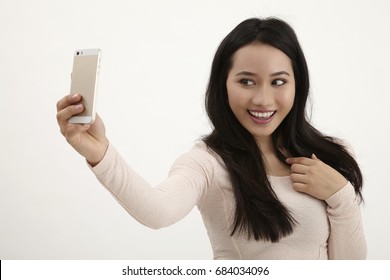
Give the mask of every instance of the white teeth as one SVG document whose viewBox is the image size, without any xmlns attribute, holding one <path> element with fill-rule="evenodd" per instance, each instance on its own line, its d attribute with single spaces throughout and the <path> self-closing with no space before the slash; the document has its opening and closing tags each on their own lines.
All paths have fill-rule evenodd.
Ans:
<svg viewBox="0 0 390 280">
<path fill-rule="evenodd" d="M 250 114 L 254 116 L 259 118 L 263 118 L 265 119 L 271 117 L 275 112 L 276 111 L 266 112 L 262 113 L 262 112 L 249 111 Z"/>
</svg>

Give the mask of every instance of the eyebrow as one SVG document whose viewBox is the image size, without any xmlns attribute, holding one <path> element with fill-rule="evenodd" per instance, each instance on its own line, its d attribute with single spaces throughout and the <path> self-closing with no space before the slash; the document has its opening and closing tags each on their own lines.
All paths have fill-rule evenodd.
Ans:
<svg viewBox="0 0 390 280">
<path fill-rule="evenodd" d="M 237 72 L 236 76 L 256 76 L 256 74 L 248 71 L 242 71 L 238 73 Z M 277 71 L 279 72 L 272 73 L 270 76 L 272 77 L 282 75 L 286 75 L 290 76 L 290 74 L 288 72 L 284 71 Z"/>
</svg>

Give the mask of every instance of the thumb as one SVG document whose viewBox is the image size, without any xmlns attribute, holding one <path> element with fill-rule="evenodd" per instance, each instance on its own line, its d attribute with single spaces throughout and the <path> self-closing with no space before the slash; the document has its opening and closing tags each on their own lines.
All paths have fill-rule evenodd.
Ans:
<svg viewBox="0 0 390 280">
<path fill-rule="evenodd" d="M 318 159 L 316 155 L 313 153 L 311 157 L 311 158 L 315 160 Z"/>
</svg>

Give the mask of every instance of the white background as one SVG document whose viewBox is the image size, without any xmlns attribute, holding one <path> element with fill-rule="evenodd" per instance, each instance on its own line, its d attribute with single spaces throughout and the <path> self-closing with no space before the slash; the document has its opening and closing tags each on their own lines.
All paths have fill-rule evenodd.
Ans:
<svg viewBox="0 0 390 280">
<path fill-rule="evenodd" d="M 390 184 L 388 178 L 390 133 L 388 124 L 390 120 L 389 99 L 390 31 L 389 2 L 385 0 L 357 1 L 264 0 L 216 1 L 203 0 L 191 1 L 158 0 L 140 1 L 98 1 L 0 0 L 0 142 L 0 259 L 212 259 L 212 254 L 206 231 L 197 210 L 173 226 L 157 231 L 146 228 L 133 220 L 98 182 L 83 160 L 63 139 L 56 122 L 56 102 L 69 91 L 73 51 L 78 48 L 101 48 L 103 52 L 99 88 L 99 112 L 105 123 L 109 139 L 133 167 L 154 185 L 162 181 L 176 157 L 190 148 L 194 142 L 209 131 L 208 121 L 205 115 L 203 101 L 212 59 L 218 44 L 238 23 L 249 17 L 277 16 L 291 23 L 299 37 L 310 68 L 313 98 L 312 121 L 318 128 L 326 133 L 346 139 L 354 148 L 365 176 L 363 215 L 370 259 L 390 259 Z"/>
</svg>

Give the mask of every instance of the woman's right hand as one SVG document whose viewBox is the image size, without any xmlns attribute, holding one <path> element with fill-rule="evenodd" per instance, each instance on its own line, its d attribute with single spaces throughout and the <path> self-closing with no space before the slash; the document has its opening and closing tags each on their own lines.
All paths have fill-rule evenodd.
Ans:
<svg viewBox="0 0 390 280">
<path fill-rule="evenodd" d="M 69 144 L 80 154 L 85 157 L 88 162 L 93 166 L 99 163 L 102 159 L 108 147 L 109 142 L 105 134 L 105 127 L 100 117 L 97 114 L 95 120 L 92 124 L 72 124 L 68 122 L 69 118 L 84 111 L 84 107 L 80 102 L 82 98 L 78 93 L 74 95 L 68 95 L 57 102 L 57 121 L 60 127 L 60 131 L 64 136 Z"/>
</svg>

